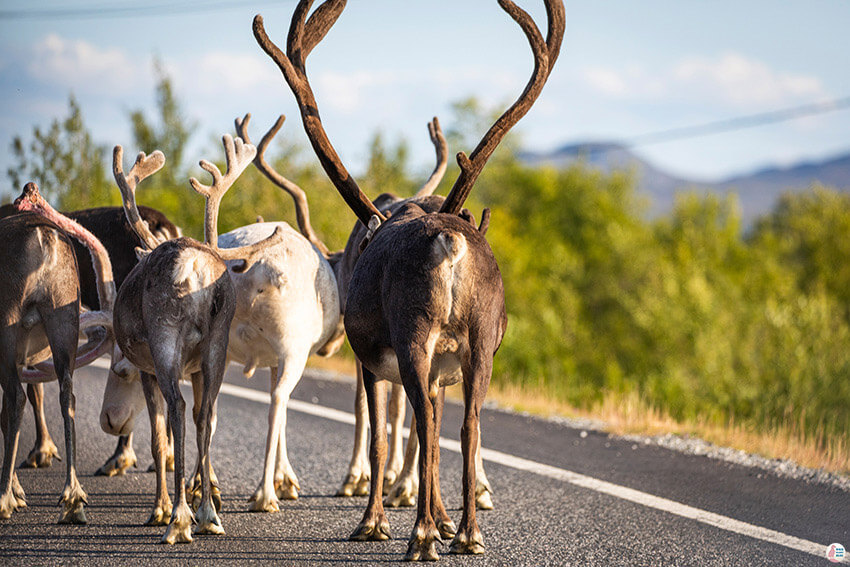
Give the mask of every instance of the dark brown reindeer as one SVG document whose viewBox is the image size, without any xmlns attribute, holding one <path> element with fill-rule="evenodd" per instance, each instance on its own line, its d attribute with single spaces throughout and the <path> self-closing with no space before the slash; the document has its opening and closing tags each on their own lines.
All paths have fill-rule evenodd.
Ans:
<svg viewBox="0 0 850 567">
<path fill-rule="evenodd" d="M 2 426 L 5 445 L 3 468 L 0 478 L 0 517 L 8 518 L 14 510 L 26 505 L 24 494 L 13 469 L 25 399 L 22 380 L 46 381 L 59 379 L 60 402 L 65 428 L 66 462 L 66 481 L 61 501 L 63 508 L 59 523 L 87 523 L 84 507 L 87 498 L 77 478 L 75 466 L 76 439 L 74 418 L 75 402 L 72 387 L 72 375 L 75 367 L 91 361 L 109 348 L 112 340 L 107 333 L 101 333 L 99 340 L 86 345 L 75 358 L 80 331 L 93 326 L 108 326 L 109 315 L 100 311 L 80 314 L 80 287 L 76 257 L 68 233 L 83 242 L 90 248 L 98 275 L 98 297 L 100 305 L 111 306 L 115 296 L 110 263 L 106 251 L 94 237 L 75 223 L 55 213 L 40 196 L 35 183 L 28 183 L 15 203 L 16 208 L 24 213 L 0 220 L 0 236 L 5 244 L 0 249 L 0 261 L 4 267 L 0 280 L 0 384 L 3 390 Z M 37 366 L 28 378 L 23 371 L 26 366 Z M 48 215 L 49 220 L 37 215 L 32 212 Z M 52 362 L 45 360 L 52 355 Z"/>
<path fill-rule="evenodd" d="M 121 146 L 115 148 L 113 159 L 114 176 L 120 187 L 128 220 L 149 251 L 128 276 L 118 293 L 114 313 L 114 329 L 116 341 L 126 358 L 139 369 L 151 419 L 153 451 L 157 476 L 157 492 L 154 512 L 149 523 L 159 523 L 170 515 L 170 523 L 162 539 L 163 543 L 192 542 L 190 528 L 194 519 L 198 520 L 195 533 L 224 534 L 212 496 L 212 469 L 209 453 L 214 406 L 224 374 L 230 324 L 235 310 L 234 288 L 227 270 L 226 260 L 243 260 L 235 269 L 245 269 L 257 252 L 280 241 L 280 230 L 255 245 L 223 250 L 217 246 L 217 216 L 221 198 L 255 155 L 255 147 L 226 135 L 223 139 L 228 169 L 224 175 L 211 163 L 201 160 L 201 167 L 213 176 L 213 186 L 204 186 L 194 178 L 190 180 L 192 187 L 206 197 L 205 243 L 184 237 L 162 242 L 153 235 L 139 216 L 135 201 L 135 187 L 140 180 L 158 170 L 165 161 L 162 152 L 155 152 L 148 158 L 141 152 L 128 175 L 123 174 Z M 196 519 L 187 503 L 184 461 L 184 423 L 185 403 L 179 389 L 180 378 L 191 376 L 196 402 L 195 416 L 201 496 Z M 160 391 L 167 403 L 168 419 L 174 438 L 175 474 L 174 483 L 176 504 L 173 508 L 166 491 L 164 458 L 165 418 Z"/>
<path fill-rule="evenodd" d="M 312 1 L 302 0 L 293 14 L 285 54 L 266 36 L 261 15 L 254 18 L 254 35 L 261 47 L 278 65 L 298 102 L 306 132 L 328 176 L 368 231 L 363 251 L 353 270 L 346 301 L 345 328 L 353 350 L 362 363 L 372 428 L 370 500 L 363 518 L 351 539 L 380 540 L 389 538 L 389 526 L 380 500 L 386 445 L 384 410 L 385 389 L 378 376 L 402 383 L 415 413 L 420 449 L 420 479 L 417 518 L 409 543 L 406 560 L 438 560 L 434 542 L 453 534 L 452 553 L 483 553 L 483 540 L 475 518 L 475 454 L 481 406 L 491 377 L 493 357 L 500 344 L 507 320 L 500 272 L 488 243 L 466 215 L 460 216 L 462 206 L 482 168 L 508 130 L 526 113 L 540 93 L 559 52 L 565 23 L 562 0 L 547 0 L 548 34 L 545 40 L 529 15 L 509 0 L 499 0 L 500 6 L 522 27 L 534 53 L 535 70 L 521 97 L 496 121 L 469 157 L 460 152 L 457 157 L 461 172 L 450 193 L 437 212 L 428 212 L 414 202 L 404 204 L 388 219 L 368 200 L 343 166 L 324 131 L 305 71 L 305 59 L 334 23 L 345 5 L 345 0 L 327 0 L 307 19 Z M 461 434 L 463 451 L 463 514 L 457 533 L 440 500 L 438 435 L 442 414 L 441 386 L 463 381 L 465 413 Z"/>
</svg>

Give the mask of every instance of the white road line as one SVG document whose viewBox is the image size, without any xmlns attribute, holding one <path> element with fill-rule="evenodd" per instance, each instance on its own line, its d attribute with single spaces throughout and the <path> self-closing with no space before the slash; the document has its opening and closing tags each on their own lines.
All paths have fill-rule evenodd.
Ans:
<svg viewBox="0 0 850 567">
<path fill-rule="evenodd" d="M 658 510 L 693 520 L 711 526 L 820 557 L 826 559 L 827 545 L 821 544 L 741 521 L 595 478 L 494 450 L 482 448 L 482 459 L 505 466 L 558 480 Z M 342 423 L 354 425 L 355 419 L 353 414 L 298 400 L 289 400 L 288 405 L 292 410 Z M 252 401 L 269 404 L 269 393 L 228 384 L 222 384 L 221 393 Z M 440 447 L 460 454 L 461 450 L 460 442 L 440 437 Z M 405 427 L 404 435 L 409 436 L 409 429 Z"/>
</svg>

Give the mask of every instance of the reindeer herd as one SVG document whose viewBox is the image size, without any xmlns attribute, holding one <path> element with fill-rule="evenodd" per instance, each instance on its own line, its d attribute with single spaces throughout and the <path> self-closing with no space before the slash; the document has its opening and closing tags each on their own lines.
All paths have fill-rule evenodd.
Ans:
<svg viewBox="0 0 850 567">
<path fill-rule="evenodd" d="M 49 466 L 58 452 L 46 428 L 42 382 L 58 380 L 65 431 L 66 478 L 59 523 L 85 524 L 87 498 L 75 471 L 73 370 L 107 353 L 112 357 L 101 413 L 102 429 L 119 437 L 117 449 L 97 474 L 119 474 L 137 462 L 131 443 L 134 417 L 147 406 L 157 491 L 148 524 L 165 525 L 164 543 L 191 542 L 194 534 L 223 534 L 220 492 L 208 449 L 216 426 L 216 400 L 228 362 L 240 363 L 249 378 L 258 367 L 269 367 L 271 400 L 262 477 L 249 505 L 252 511 L 278 512 L 280 499 L 298 499 L 300 484 L 286 453 L 286 406 L 311 354 L 334 355 L 347 335 L 357 360 L 355 449 L 339 495 L 370 494 L 366 509 L 350 540 L 386 540 L 391 535 L 383 506 L 417 505 L 417 515 L 405 557 L 409 560 L 437 560 L 436 542 L 451 537 L 451 553 L 483 554 L 483 541 L 476 519 L 476 508 L 492 508 L 491 491 L 481 462 L 479 414 L 507 322 L 501 274 L 485 236 L 491 216 L 486 208 L 479 225 L 463 205 L 484 165 L 508 130 L 524 116 L 539 95 L 558 56 L 566 22 L 562 0 L 545 0 L 548 28 L 545 38 L 528 14 L 509 0 L 497 1 L 524 32 L 534 56 L 534 71 L 522 94 L 491 127 L 471 154 L 457 153 L 460 174 L 446 198 L 432 194 L 446 171 L 447 146 L 436 118 L 427 126 L 438 157 L 432 174 L 415 196 L 404 199 L 387 192 L 370 202 L 343 165 L 324 130 L 304 63 L 341 14 L 346 0 L 326 0 L 310 14 L 312 0 L 301 0 L 294 11 L 284 52 L 269 37 L 259 14 L 252 25 L 256 41 L 281 71 L 297 101 L 305 131 L 326 174 L 358 219 L 343 251 L 330 252 L 312 230 L 305 192 L 271 167 L 263 154 L 283 124 L 282 116 L 254 147 L 248 133 L 250 114 L 235 121 L 237 137 L 223 136 L 226 172 L 203 160 L 199 165 L 213 177 L 210 186 L 190 178 L 191 187 L 206 198 L 203 243 L 189 238 L 157 211 L 136 205 L 136 187 L 165 164 L 163 153 L 140 154 L 125 175 L 121 145 L 113 152 L 113 172 L 124 207 L 101 207 L 62 215 L 51 208 L 31 182 L 0 221 L 0 358 L 4 455 L 0 487 L 0 519 L 27 505 L 14 466 L 23 411 L 28 396 L 35 414 L 36 444 L 23 466 Z M 295 200 L 298 231 L 283 222 L 260 222 L 218 235 L 217 224 L 221 199 L 251 163 Z M 446 386 L 461 382 L 465 407 L 461 432 L 463 465 L 463 512 L 456 527 L 441 502 L 438 441 Z M 185 466 L 185 403 L 178 384 L 191 379 L 198 458 L 188 478 Z M 402 427 L 406 397 L 414 411 L 411 437 L 402 459 Z M 388 465 L 386 382 L 392 383 L 389 415 L 392 432 Z M 166 470 L 174 469 L 174 500 L 167 493 Z M 371 429 L 370 449 L 366 458 L 367 415 Z"/>
</svg>

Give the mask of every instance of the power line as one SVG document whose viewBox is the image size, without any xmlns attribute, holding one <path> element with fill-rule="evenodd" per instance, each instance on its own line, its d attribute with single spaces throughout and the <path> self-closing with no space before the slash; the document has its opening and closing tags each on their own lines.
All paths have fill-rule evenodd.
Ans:
<svg viewBox="0 0 850 567">
<path fill-rule="evenodd" d="M 115 18 L 170 15 L 229 10 L 275 3 L 280 3 L 260 0 L 205 0 L 207 1 L 183 2 L 177 5 L 174 1 L 140 5 L 136 4 L 127 6 L 103 5 L 90 5 L 67 8 L 7 10 L 0 10 L 0 20 L 45 19 L 59 20 L 70 19 Z"/>
<path fill-rule="evenodd" d="M 850 96 L 767 112 L 730 118 L 701 124 L 658 131 L 640 135 L 624 141 L 623 145 L 630 147 L 642 146 L 710 135 L 756 127 L 850 108 Z"/>
</svg>

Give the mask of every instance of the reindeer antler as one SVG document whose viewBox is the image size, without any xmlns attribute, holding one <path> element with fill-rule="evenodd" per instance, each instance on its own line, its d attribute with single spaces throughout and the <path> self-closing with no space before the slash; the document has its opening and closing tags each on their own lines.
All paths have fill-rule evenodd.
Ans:
<svg viewBox="0 0 850 567">
<path fill-rule="evenodd" d="M 189 179 L 190 184 L 194 190 L 206 198 L 206 204 L 204 234 L 206 243 L 214 248 L 217 248 L 217 225 L 218 215 L 221 199 L 238 177 L 251 162 L 256 154 L 256 148 L 249 143 L 245 143 L 241 138 L 233 139 L 229 134 L 225 134 L 222 139 L 225 152 L 226 166 L 226 173 L 222 175 L 219 169 L 212 163 L 206 160 L 199 161 L 200 167 L 211 174 L 213 178 L 213 185 L 204 185 L 193 177 Z"/>
<path fill-rule="evenodd" d="M 440 212 L 458 215 L 478 176 L 495 149 L 510 129 L 514 125 L 525 115 L 539 95 L 558 56 L 565 28 L 565 13 L 562 0 L 545 0 L 548 22 L 548 32 L 546 41 L 529 15 L 510 0 L 498 0 L 500 5 L 524 31 L 533 52 L 535 61 L 534 71 L 524 91 L 509 109 L 505 111 L 487 132 L 469 157 L 463 152 L 457 153 L 457 161 L 461 171 L 453 187 L 441 208 Z"/>
<path fill-rule="evenodd" d="M 269 38 L 264 28 L 262 15 L 254 17 L 253 31 L 258 44 L 278 65 L 298 102 L 304 127 L 312 146 L 328 176 L 348 205 L 365 226 L 373 216 L 382 222 L 385 218 L 364 194 L 344 166 L 328 138 L 320 119 L 317 104 L 306 75 L 305 60 L 318 42 L 322 40 L 339 16 L 346 4 L 345 0 L 326 0 L 314 12 L 308 20 L 306 16 L 312 5 L 312 0 L 301 0 L 294 11 L 287 40 L 287 53 L 283 53 Z"/>
<path fill-rule="evenodd" d="M 429 135 L 435 147 L 437 161 L 434 170 L 425 183 L 413 197 L 416 198 L 432 195 L 442 179 L 447 167 L 447 143 L 442 131 L 437 117 L 435 116 L 428 124 Z"/>
<path fill-rule="evenodd" d="M 275 123 L 262 138 L 257 146 L 257 152 L 254 162 L 255 167 L 264 174 L 266 178 L 290 195 L 294 201 L 297 223 L 300 231 L 326 258 L 330 256 L 330 252 L 326 246 L 318 237 L 312 228 L 306 194 L 299 186 L 276 171 L 265 159 L 265 152 L 274 137 L 281 128 L 285 120 L 285 116 L 281 115 Z M 237 134 L 241 138 L 248 144 L 252 143 L 249 137 L 247 129 L 252 115 L 248 113 L 242 118 L 236 118 L 234 122 Z"/>
<path fill-rule="evenodd" d="M 191 187 L 206 198 L 205 223 L 205 241 L 211 247 L 225 260 L 243 260 L 242 267 L 235 271 L 244 270 L 247 265 L 251 263 L 254 256 L 264 249 L 283 241 L 283 230 L 278 226 L 269 237 L 257 243 L 242 247 L 220 249 L 217 244 L 217 223 L 220 203 L 224 195 L 256 156 L 256 147 L 240 138 L 233 139 L 228 133 L 222 137 L 226 162 L 226 171 L 223 175 L 215 165 L 206 160 L 201 160 L 198 165 L 213 176 L 213 185 L 203 185 L 194 177 L 189 180 Z"/>
<path fill-rule="evenodd" d="M 161 151 L 157 150 L 147 157 L 143 151 L 139 153 L 133 166 L 127 176 L 123 174 L 123 149 L 121 145 L 116 145 L 113 152 L 113 174 L 122 196 L 123 207 L 129 223 L 146 248 L 151 251 L 163 241 L 152 234 L 146 221 L 141 218 L 137 206 L 135 196 L 135 190 L 139 182 L 162 168 L 165 163 L 165 156 Z"/>
</svg>

